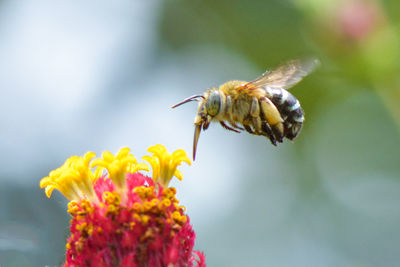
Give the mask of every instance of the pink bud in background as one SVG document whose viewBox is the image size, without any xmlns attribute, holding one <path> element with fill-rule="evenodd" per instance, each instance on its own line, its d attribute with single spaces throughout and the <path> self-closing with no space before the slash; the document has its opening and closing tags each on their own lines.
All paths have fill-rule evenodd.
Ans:
<svg viewBox="0 0 400 267">
<path fill-rule="evenodd" d="M 370 1 L 358 0 L 352 1 L 347 1 L 343 3 L 337 12 L 337 19 L 338 25 L 337 25 L 339 32 L 350 39 L 359 41 L 365 38 L 373 31 L 377 24 L 381 15 L 380 9 L 376 3 Z"/>
</svg>

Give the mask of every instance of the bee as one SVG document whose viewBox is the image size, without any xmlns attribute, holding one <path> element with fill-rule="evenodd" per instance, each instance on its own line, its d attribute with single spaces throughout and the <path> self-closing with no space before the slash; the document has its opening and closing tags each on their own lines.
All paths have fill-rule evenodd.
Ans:
<svg viewBox="0 0 400 267">
<path fill-rule="evenodd" d="M 228 81 L 216 88 L 209 89 L 202 94 L 192 96 L 185 99 L 171 108 L 175 108 L 191 101 L 198 101 L 198 110 L 194 122 L 195 127 L 193 145 L 193 160 L 195 160 L 197 145 L 201 130 L 207 130 L 211 122 L 219 122 L 222 127 L 228 130 L 238 133 L 245 130 L 253 135 L 266 136 L 274 146 L 277 146 L 277 142 L 282 143 L 284 138 L 292 140 L 300 133 L 304 119 L 304 113 L 298 100 L 290 93 L 287 90 L 302 80 L 307 75 L 314 70 L 319 61 L 315 59 L 311 59 L 305 61 L 297 60 L 293 60 L 280 65 L 271 71 L 267 71 L 255 80 L 249 82 L 236 80 Z"/>
</svg>

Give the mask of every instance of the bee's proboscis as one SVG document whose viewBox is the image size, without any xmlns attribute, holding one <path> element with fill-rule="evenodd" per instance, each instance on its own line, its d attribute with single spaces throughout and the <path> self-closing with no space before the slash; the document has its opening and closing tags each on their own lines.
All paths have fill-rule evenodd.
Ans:
<svg viewBox="0 0 400 267">
<path fill-rule="evenodd" d="M 196 125 L 195 127 L 193 143 L 193 162 L 195 159 L 196 153 L 198 140 L 199 138 L 202 126 L 200 125 Z"/>
</svg>

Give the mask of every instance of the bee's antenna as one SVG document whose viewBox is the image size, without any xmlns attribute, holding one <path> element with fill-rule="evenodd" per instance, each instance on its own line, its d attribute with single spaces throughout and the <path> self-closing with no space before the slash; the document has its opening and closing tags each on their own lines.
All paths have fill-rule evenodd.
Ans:
<svg viewBox="0 0 400 267">
<path fill-rule="evenodd" d="M 189 97 L 185 99 L 181 102 L 171 107 L 174 108 L 175 108 L 188 102 L 194 101 L 198 101 L 199 96 L 200 97 L 204 99 L 206 98 L 202 95 L 195 95 L 190 97 Z"/>
</svg>

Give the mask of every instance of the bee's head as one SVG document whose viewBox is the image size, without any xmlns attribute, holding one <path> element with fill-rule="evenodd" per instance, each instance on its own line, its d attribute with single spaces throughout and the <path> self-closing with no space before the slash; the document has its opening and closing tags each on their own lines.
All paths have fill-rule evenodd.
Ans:
<svg viewBox="0 0 400 267">
<path fill-rule="evenodd" d="M 209 90 L 204 94 L 204 98 L 199 100 L 198 109 L 197 115 L 194 122 L 195 125 L 202 125 L 205 131 L 208 127 L 212 119 L 219 114 L 221 107 L 222 103 L 220 94 L 218 90 L 212 89 L 213 90 Z"/>
<path fill-rule="evenodd" d="M 194 139 L 193 146 L 193 161 L 195 158 L 196 150 L 199 137 L 201 129 L 206 130 L 209 126 L 212 119 L 219 114 L 221 109 L 222 104 L 222 99 L 220 94 L 217 89 L 212 89 L 207 91 L 204 95 L 198 95 L 192 96 L 173 106 L 172 108 L 174 108 L 191 101 L 199 101 L 198 107 L 198 111 L 194 121 L 195 127 Z"/>
</svg>

